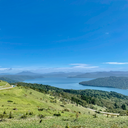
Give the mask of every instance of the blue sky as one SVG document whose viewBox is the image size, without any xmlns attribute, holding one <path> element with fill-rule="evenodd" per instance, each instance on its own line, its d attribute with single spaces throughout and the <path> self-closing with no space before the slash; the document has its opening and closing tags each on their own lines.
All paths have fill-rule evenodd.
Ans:
<svg viewBox="0 0 128 128">
<path fill-rule="evenodd" d="M 0 73 L 5 72 L 13 73 L 18 72 L 25 70 L 44 73 L 45 72 L 63 71 L 67 72 L 74 71 L 86 72 L 95 71 L 102 71 L 119 70 L 128 71 L 128 0 L 10 0 L 0 0 L 0 64 Z"/>
</svg>

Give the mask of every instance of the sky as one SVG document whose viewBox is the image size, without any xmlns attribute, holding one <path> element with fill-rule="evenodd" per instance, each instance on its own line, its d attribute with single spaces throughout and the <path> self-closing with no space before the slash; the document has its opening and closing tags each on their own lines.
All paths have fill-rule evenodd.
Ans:
<svg viewBox="0 0 128 128">
<path fill-rule="evenodd" d="M 14 73 L 24 71 L 30 71 L 43 73 L 50 72 L 82 72 L 105 71 L 128 71 L 128 0 L 10 0 L 0 0 L 0 67 L 0 73 Z"/>
</svg>

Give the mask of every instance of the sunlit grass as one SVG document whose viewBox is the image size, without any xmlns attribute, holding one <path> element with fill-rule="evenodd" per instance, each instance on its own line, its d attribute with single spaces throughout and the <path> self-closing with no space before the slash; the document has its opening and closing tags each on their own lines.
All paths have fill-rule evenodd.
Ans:
<svg viewBox="0 0 128 128">
<path fill-rule="evenodd" d="M 60 100 L 59 101 L 60 97 L 56 97 L 56 103 L 51 103 L 51 98 L 55 98 L 48 94 L 41 93 L 31 89 L 26 89 L 22 87 L 16 87 L 11 89 L 5 90 L 1 90 L 0 93 L 0 114 L 3 114 L 3 112 L 6 112 L 7 117 L 8 116 L 10 112 L 11 110 L 11 112 L 14 117 L 15 118 L 9 119 L 5 117 L 4 116 L 5 121 L 0 122 L 0 128 L 63 128 L 67 125 L 67 123 L 70 128 L 79 128 L 80 126 L 84 128 L 84 127 L 89 128 L 111 128 L 111 126 L 117 126 L 120 128 L 127 128 L 128 125 L 127 116 L 113 117 L 107 117 L 106 115 L 98 114 L 97 114 L 95 119 L 94 116 L 92 116 L 96 113 L 92 111 L 79 105 L 78 106 L 75 104 L 71 104 L 69 100 L 67 103 L 66 101 L 64 105 Z M 33 111 L 33 115 L 25 115 L 28 117 L 25 119 L 21 119 L 21 115 L 28 113 Z M 40 124 L 40 119 L 37 115 L 41 114 L 45 116 L 42 120 Z M 95 107 L 99 110 L 101 109 L 103 112 L 104 108 L 97 106 L 93 106 Z M 56 113 L 60 113 L 62 115 L 58 117 L 52 115 Z M 43 108 L 46 109 L 42 111 L 38 111 L 38 108 Z M 76 119 L 76 115 L 77 111 L 79 113 L 77 121 Z M 68 111 L 64 111 L 64 109 L 66 110 Z M 15 109 L 15 110 L 12 109 L 16 108 Z"/>
</svg>

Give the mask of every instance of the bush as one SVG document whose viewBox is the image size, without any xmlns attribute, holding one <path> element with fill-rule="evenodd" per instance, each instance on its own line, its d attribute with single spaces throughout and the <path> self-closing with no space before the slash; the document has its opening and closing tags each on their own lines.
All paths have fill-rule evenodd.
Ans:
<svg viewBox="0 0 128 128">
<path fill-rule="evenodd" d="M 97 118 L 97 115 L 95 114 L 92 116 L 95 118 Z"/>
<path fill-rule="evenodd" d="M 64 105 L 60 105 L 62 107 L 66 107 Z"/>
<path fill-rule="evenodd" d="M 64 121 L 69 121 L 69 119 L 61 119 Z"/>
<path fill-rule="evenodd" d="M 14 102 L 12 100 L 8 100 L 7 102 Z"/>
<path fill-rule="evenodd" d="M 111 128 L 118 128 L 120 127 L 116 124 L 115 124 L 110 127 Z"/>
<path fill-rule="evenodd" d="M 70 128 L 68 124 L 64 127 L 66 128 Z"/>
<path fill-rule="evenodd" d="M 28 115 L 33 115 L 33 112 L 29 112 Z"/>
<path fill-rule="evenodd" d="M 9 118 L 8 116 L 9 119 L 14 118 L 11 112 L 9 114 Z"/>
<path fill-rule="evenodd" d="M 38 116 L 40 119 L 46 117 L 44 115 L 40 114 Z"/>
<path fill-rule="evenodd" d="M 17 110 L 17 108 L 13 108 L 13 110 Z"/>
<path fill-rule="evenodd" d="M 53 116 L 57 116 L 57 117 L 62 115 L 59 113 L 57 114 L 53 114 Z"/>
<path fill-rule="evenodd" d="M 3 119 L 4 115 L 2 114 L 0 114 L 0 119 Z"/>
<path fill-rule="evenodd" d="M 24 114 L 19 118 L 26 119 L 28 117 Z"/>
<path fill-rule="evenodd" d="M 62 111 L 70 112 L 70 110 L 66 108 L 67 109 L 65 109 Z"/>
<path fill-rule="evenodd" d="M 5 110 L 3 113 L 3 114 L 7 114 Z"/>
<path fill-rule="evenodd" d="M 43 111 L 45 109 L 43 108 L 38 108 L 38 111 Z"/>
</svg>

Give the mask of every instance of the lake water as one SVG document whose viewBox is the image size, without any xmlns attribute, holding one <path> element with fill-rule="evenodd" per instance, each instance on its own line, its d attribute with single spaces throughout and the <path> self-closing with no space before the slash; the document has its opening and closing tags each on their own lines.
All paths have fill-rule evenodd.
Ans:
<svg viewBox="0 0 128 128">
<path fill-rule="evenodd" d="M 41 84 L 48 85 L 64 89 L 72 89 L 79 90 L 82 89 L 80 90 L 88 89 L 99 90 L 106 91 L 110 91 L 108 92 L 112 91 L 123 94 L 128 96 L 128 90 L 113 88 L 101 87 L 85 86 L 79 84 L 79 82 L 91 80 L 94 78 L 67 78 L 61 77 L 59 78 L 40 78 L 29 80 L 24 81 L 24 82 L 29 83 L 36 83 Z"/>
</svg>

